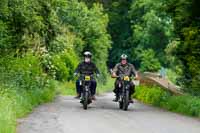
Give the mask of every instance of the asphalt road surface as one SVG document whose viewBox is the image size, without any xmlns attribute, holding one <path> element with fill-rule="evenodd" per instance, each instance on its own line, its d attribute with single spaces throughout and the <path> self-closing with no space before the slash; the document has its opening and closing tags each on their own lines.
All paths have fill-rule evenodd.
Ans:
<svg viewBox="0 0 200 133">
<path fill-rule="evenodd" d="M 18 120 L 17 133 L 200 133 L 200 120 L 180 115 L 142 104 L 136 101 L 135 103 L 129 106 L 130 107 L 128 111 L 123 111 L 118 109 L 118 103 L 112 102 L 113 96 L 111 93 L 97 97 L 97 101 L 91 104 L 88 110 L 84 110 L 78 100 L 77 100 L 70 96 L 59 96 L 53 103 L 49 103 L 41 106 L 35 109 L 32 114 L 25 118 Z"/>
</svg>

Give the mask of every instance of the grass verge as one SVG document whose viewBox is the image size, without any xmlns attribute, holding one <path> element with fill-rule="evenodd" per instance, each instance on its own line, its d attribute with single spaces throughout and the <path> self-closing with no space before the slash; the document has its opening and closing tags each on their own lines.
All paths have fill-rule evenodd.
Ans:
<svg viewBox="0 0 200 133">
<path fill-rule="evenodd" d="M 143 102 L 144 103 L 152 105 L 166 109 L 173 112 L 180 113 L 186 115 L 200 118 L 200 98 L 189 95 L 177 96 L 171 94 L 171 93 L 164 90 L 159 87 L 155 86 L 141 86 L 136 88 L 136 92 L 134 95 L 135 98 Z"/>
<path fill-rule="evenodd" d="M 57 88 L 57 93 L 61 94 L 62 95 L 76 95 L 76 90 L 75 81 L 70 81 L 66 82 L 57 82 L 57 86 L 59 86 L 58 90 Z M 114 86 L 115 79 L 113 79 L 109 77 L 106 79 L 108 79 L 106 83 L 104 84 L 98 82 L 97 85 L 97 94 L 100 94 L 111 91 L 113 90 L 113 86 Z"/>
<path fill-rule="evenodd" d="M 55 87 L 53 81 L 52 82 L 49 86 L 45 86 L 47 87 L 42 89 L 28 90 L 22 90 L 18 91 L 18 89 L 8 88 L 2 87 L 0 88 L 7 91 L 1 92 L 0 97 L 0 133 L 15 133 L 16 127 L 16 119 L 24 116 L 31 112 L 33 109 L 33 108 L 42 103 L 48 102 L 54 99 L 55 93 Z"/>
</svg>

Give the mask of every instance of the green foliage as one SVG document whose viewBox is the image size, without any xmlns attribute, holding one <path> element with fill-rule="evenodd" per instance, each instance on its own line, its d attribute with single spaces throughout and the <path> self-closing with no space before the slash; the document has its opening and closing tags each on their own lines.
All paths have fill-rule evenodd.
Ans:
<svg viewBox="0 0 200 133">
<path fill-rule="evenodd" d="M 76 89 L 75 82 L 73 81 L 69 81 L 67 82 L 57 82 L 57 86 L 59 86 L 59 88 L 57 90 L 59 94 L 64 95 L 72 96 L 76 95 Z"/>
<path fill-rule="evenodd" d="M 170 95 L 171 94 L 167 92 L 162 90 L 162 89 L 156 86 L 143 86 L 136 88 L 136 93 L 134 94 L 134 98 L 135 97 L 139 100 L 140 100 L 145 103 L 151 104 L 157 106 L 162 106 L 160 105 L 164 102 L 166 102 L 166 101 Z"/>
<path fill-rule="evenodd" d="M 108 63 L 109 67 L 114 67 L 115 64 L 118 63 L 120 55 L 123 53 L 130 55 L 131 51 L 130 49 L 131 45 L 130 36 L 131 38 L 131 31 L 130 22 L 128 18 L 128 10 L 130 6 L 131 1 L 127 0 L 84 0 L 80 0 L 84 2 L 89 6 L 87 7 L 92 7 L 93 4 L 97 3 L 101 3 L 104 7 L 105 11 L 108 15 L 109 19 L 108 31 L 110 34 L 112 38 L 112 48 L 109 52 L 109 58 Z M 134 59 L 130 58 L 131 61 Z"/>
<path fill-rule="evenodd" d="M 166 13 L 162 11 L 162 6 L 164 3 L 163 1 L 155 0 L 137 0 L 132 2 L 131 8 L 129 12 L 129 16 L 131 20 L 132 28 L 133 32 L 132 41 L 132 56 L 135 57 L 135 61 L 139 62 L 141 67 L 143 71 L 148 71 L 143 65 L 141 57 L 144 52 L 142 52 L 147 50 L 145 49 L 152 49 L 155 55 L 153 58 L 154 58 L 155 66 L 159 66 L 157 68 L 158 70 L 160 64 L 167 66 L 168 66 L 168 62 L 166 62 L 165 49 L 170 40 L 173 36 L 173 25 L 170 16 Z"/>
<path fill-rule="evenodd" d="M 72 76 L 74 72 L 74 71 L 78 64 L 78 58 L 74 51 L 72 49 L 70 50 L 66 50 L 56 54 L 54 53 L 50 53 L 52 54 L 47 53 L 42 56 L 42 64 L 45 71 L 45 72 L 53 78 L 60 81 L 68 81 L 73 79 Z"/>
<path fill-rule="evenodd" d="M 130 20 L 128 17 L 128 11 L 130 7 L 131 3 L 131 1 L 127 0 L 119 0 L 121 1 L 115 0 L 109 0 L 103 3 L 109 16 L 110 21 L 109 23 L 108 30 L 112 37 L 112 41 L 113 41 L 112 45 L 112 49 L 110 50 L 109 59 L 109 67 L 114 67 L 115 64 L 119 62 L 120 56 L 122 53 L 126 53 L 130 58 L 129 57 L 129 61 L 133 63 L 134 59 L 134 57 L 131 57 L 132 47 L 132 39 L 131 41 L 132 32 L 131 27 Z"/>
<path fill-rule="evenodd" d="M 190 96 L 192 95 L 175 96 L 164 90 L 158 87 L 154 86 L 141 86 L 136 89 L 136 92 L 134 96 L 135 97 L 141 101 L 145 103 L 153 105 L 164 108 L 171 111 L 187 115 L 191 116 L 200 117 L 200 98 L 198 97 Z"/>
<path fill-rule="evenodd" d="M 14 0 L 8 7 L 9 0 L 4 0 L 5 4 L 1 4 L 2 10 L 0 17 L 1 17 L 0 24 L 1 33 L 0 46 L 1 55 L 6 54 L 11 52 L 15 55 L 20 56 L 28 51 L 32 51 L 37 54 L 45 56 L 49 54 L 54 58 L 54 63 L 59 62 L 58 55 L 64 51 L 69 51 L 71 50 L 75 52 L 77 56 L 81 56 L 84 50 L 90 50 L 94 55 L 94 62 L 96 62 L 102 73 L 102 80 L 105 79 L 106 81 L 106 75 L 107 71 L 106 64 L 108 55 L 108 51 L 111 43 L 109 34 L 107 32 L 108 16 L 102 12 L 104 12 L 103 7 L 99 4 L 94 4 L 90 9 L 83 3 L 76 0 L 73 1 L 69 0 L 49 0 L 45 1 L 37 0 L 29 0 L 31 1 L 23 0 Z M 65 71 L 64 74 L 57 74 L 57 79 L 61 80 L 65 80 L 67 74 L 67 70 L 64 70 L 64 64 L 62 64 L 59 69 Z M 71 71 L 74 69 L 67 68 Z M 76 61 L 79 59 L 77 57 Z M 69 60 L 73 60 L 73 58 Z M 60 63 L 56 63 L 57 65 Z"/>
<path fill-rule="evenodd" d="M 18 91 L 19 88 L 13 86 L 9 88 L 0 86 L 2 87 L 0 88 L 4 90 L 3 95 L 1 91 L 0 97 L 1 95 L 0 108 L 0 132 L 5 133 L 14 133 L 16 128 L 16 119 L 19 117 L 21 117 L 31 112 L 34 107 L 42 103 L 50 101 L 54 98 L 55 94 L 55 87 L 52 81 L 50 84 L 44 88 L 40 88 L 33 90 L 24 90 Z"/>
<path fill-rule="evenodd" d="M 181 72 L 180 73 L 181 69 L 180 68 L 176 68 L 176 70 L 168 69 L 167 70 L 167 74 L 166 72 L 167 76 L 167 79 L 174 83 L 175 84 L 177 84 L 177 80 L 180 76 L 179 72 L 180 74 Z"/>
<path fill-rule="evenodd" d="M 200 117 L 200 99 L 196 97 L 188 96 L 172 96 L 174 97 L 170 97 L 168 101 L 164 106 L 163 104 L 163 107 L 169 110 L 176 112 L 180 112 L 180 113 L 192 116 L 195 116 Z"/>
<path fill-rule="evenodd" d="M 7 31 L 8 26 L 2 21 L 0 19 L 0 52 L 1 50 L 1 49 L 5 48 L 9 48 L 10 46 L 11 45 L 9 39 L 10 41 L 10 36 L 9 31 Z"/>
<path fill-rule="evenodd" d="M 167 1 L 166 7 L 165 7 L 167 12 L 172 16 L 175 27 L 175 32 L 179 42 L 176 48 L 172 54 L 178 59 L 176 60 L 180 60 L 182 65 L 181 66 L 183 71 L 181 75 L 181 78 L 179 78 L 179 83 L 185 91 L 193 95 L 199 96 L 200 94 L 200 81 L 200 76 L 199 78 L 200 72 L 199 68 L 200 66 L 200 47 L 199 43 L 200 35 L 199 36 L 200 30 L 199 31 L 200 25 L 199 16 L 200 8 L 199 10 L 200 2 L 197 0 L 169 0 L 171 1 Z"/>
<path fill-rule="evenodd" d="M 3 57 L 5 58 L 0 58 L 0 73 L 1 71 L 0 80 L 0 100 L 0 132 L 8 133 L 12 133 L 15 132 L 16 120 L 19 117 L 21 117 L 32 111 L 33 108 L 38 105 L 42 103 L 47 102 L 53 99 L 55 95 L 55 88 L 54 81 L 51 79 L 45 74 L 43 72 L 40 62 L 39 58 L 31 54 L 27 54 L 22 58 L 16 58 L 11 56 Z"/>
<path fill-rule="evenodd" d="M 66 95 L 76 95 L 76 89 L 75 89 L 76 87 L 74 81 L 69 81 L 67 82 L 57 82 L 57 86 L 59 86 L 59 88 L 57 90 L 59 94 Z M 100 94 L 111 91 L 114 89 L 114 85 L 115 79 L 111 78 L 112 77 L 107 77 L 107 81 L 105 83 L 99 82 L 97 82 L 97 94 Z"/>
<path fill-rule="evenodd" d="M 52 65 L 56 67 L 54 67 L 55 72 L 55 76 L 57 80 L 65 81 L 68 80 L 72 80 L 72 78 L 74 71 L 78 64 L 78 62 L 76 54 L 72 51 L 66 51 L 60 54 L 57 54 L 52 57 Z"/>
<path fill-rule="evenodd" d="M 196 28 L 185 28 L 184 30 L 184 34 L 185 40 L 182 45 L 181 43 L 176 51 L 177 54 L 181 54 L 177 57 L 182 61 L 183 65 L 183 71 L 184 75 L 181 76 L 183 77 L 179 79 L 179 81 L 184 83 L 182 84 L 185 91 L 188 92 L 193 95 L 199 96 L 200 94 L 200 87 L 199 89 L 200 83 L 200 69 L 199 71 L 200 65 L 200 49 L 199 44 L 200 34 L 199 36 L 200 31 L 199 29 L 195 27 Z"/>
<path fill-rule="evenodd" d="M 14 111 L 13 110 L 14 106 L 13 108 L 13 103 L 11 101 L 8 97 L 2 97 L 1 95 L 0 100 L 0 132 L 5 133 L 13 133 L 15 132 L 16 122 L 16 116 Z M 0 88 L 2 89 L 2 85 Z"/>
<path fill-rule="evenodd" d="M 114 89 L 114 85 L 115 79 L 114 79 L 110 77 L 108 77 L 106 82 L 104 83 L 98 82 L 97 85 L 98 83 L 97 90 L 97 94 L 101 94 L 107 92 L 115 90 Z"/>
<path fill-rule="evenodd" d="M 70 25 L 70 30 L 76 34 L 79 38 L 79 42 L 75 44 L 75 50 L 79 56 L 82 56 L 82 52 L 85 50 L 89 50 L 94 54 L 93 59 L 95 63 L 96 63 L 100 70 L 102 75 L 102 80 L 106 79 L 106 75 L 107 71 L 106 65 L 108 54 L 108 49 L 110 48 L 111 40 L 110 42 L 110 37 L 106 30 L 108 22 L 108 16 L 103 13 L 103 7 L 99 4 L 94 4 L 89 10 L 88 8 L 84 3 L 80 3 L 75 0 L 76 1 L 70 2 L 72 1 L 60 1 L 62 2 L 61 6 L 63 7 L 58 10 L 58 14 L 61 21 L 63 23 L 66 25 Z"/>
<path fill-rule="evenodd" d="M 42 71 L 41 67 L 39 63 L 39 58 L 32 55 L 32 54 L 28 54 L 22 58 L 14 58 L 11 56 L 5 57 L 0 59 L 0 70 L 2 74 L 0 76 L 0 82 L 3 84 L 9 85 L 10 84 L 16 86 L 21 86 L 19 87 L 21 90 L 26 89 L 30 89 L 28 90 L 34 89 L 40 87 L 38 88 L 44 87 L 46 80 L 42 75 Z M 31 86 L 33 88 L 28 88 Z"/>
<path fill-rule="evenodd" d="M 142 51 L 140 59 L 141 59 L 141 65 L 140 70 L 143 71 L 157 72 L 161 67 L 161 65 L 159 61 L 155 56 L 155 52 L 151 49 L 147 50 Z"/>
<path fill-rule="evenodd" d="M 200 20 L 199 22 L 200 2 L 197 0 L 137 0 L 132 1 L 126 0 L 62 0 L 11 0 L 1 0 L 0 7 L 0 100 L 0 121 L 0 132 L 9 133 L 15 130 L 15 123 L 16 117 L 22 116 L 31 111 L 33 107 L 41 103 L 51 100 L 55 94 L 55 90 L 54 79 L 61 81 L 70 81 L 61 87 L 63 92 L 69 94 L 74 94 L 74 90 L 64 88 L 74 88 L 72 74 L 79 61 L 83 51 L 89 50 L 94 54 L 93 59 L 97 66 L 101 70 L 100 87 L 103 88 L 100 92 L 111 88 L 111 81 L 107 77 L 107 62 L 111 68 L 118 60 L 121 53 L 125 53 L 129 55 L 129 60 L 143 71 L 157 71 L 162 66 L 170 68 L 169 74 L 171 79 L 176 82 L 184 88 L 185 92 L 198 96 L 200 95 L 200 69 L 200 54 L 200 40 Z M 199 98 L 188 96 L 172 96 L 167 92 L 153 87 L 150 89 L 143 87 L 137 90 L 136 95 L 142 100 L 157 106 L 161 106 L 174 111 L 194 116 L 199 116 Z M 111 37 L 113 42 L 111 45 Z"/>
<path fill-rule="evenodd" d="M 109 24 L 108 29 L 113 41 L 112 48 L 110 51 L 109 62 L 109 67 L 113 67 L 119 60 L 120 54 L 125 53 L 129 55 L 129 62 L 134 63 L 137 68 L 142 67 L 142 51 L 148 49 L 152 49 L 155 54 L 156 61 L 159 61 L 159 64 L 163 65 L 168 66 L 168 62 L 166 60 L 165 51 L 164 51 L 167 45 L 173 36 L 173 25 L 171 17 L 165 12 L 164 12 L 162 7 L 165 5 L 165 1 L 153 0 L 137 0 L 131 1 L 125 0 L 117 1 L 113 1 L 107 0 L 109 1 L 102 1 L 103 5 L 104 3 L 105 11 L 108 13 L 110 21 Z M 82 0 L 91 5 L 94 1 L 88 1 Z M 147 67 L 143 67 L 143 69 Z M 148 69 L 145 70 L 148 71 Z"/>
<path fill-rule="evenodd" d="M 107 69 L 106 64 L 108 55 L 108 51 L 111 43 L 109 34 L 107 32 L 108 16 L 104 12 L 103 7 L 99 4 L 94 4 L 90 9 L 83 3 L 76 0 L 48 0 L 44 1 L 40 0 L 14 0 L 11 2 L 8 0 L 3 0 L 0 4 L 0 82 L 1 86 L 0 91 L 0 97 L 2 101 L 0 101 L 0 132 L 8 133 L 15 132 L 15 126 L 16 118 L 20 117 L 30 112 L 33 108 L 39 104 L 52 100 L 56 92 L 54 83 L 55 79 L 58 81 L 69 81 L 66 88 L 72 86 L 73 82 L 73 72 L 79 61 L 83 51 L 88 50 L 92 51 L 94 55 L 94 61 L 100 69 L 102 77 L 102 81 L 105 82 L 107 75 Z M 6 103 L 9 107 L 5 106 Z"/>
</svg>

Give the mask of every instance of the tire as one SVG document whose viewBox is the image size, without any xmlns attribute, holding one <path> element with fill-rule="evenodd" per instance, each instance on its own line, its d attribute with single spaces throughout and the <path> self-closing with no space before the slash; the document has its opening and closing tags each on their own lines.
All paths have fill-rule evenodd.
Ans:
<svg viewBox="0 0 200 133">
<path fill-rule="evenodd" d="M 126 111 L 128 110 L 129 102 L 129 92 L 130 91 L 126 90 L 123 98 L 123 110 Z"/>
<path fill-rule="evenodd" d="M 120 100 L 119 103 L 119 108 L 122 109 L 123 109 L 123 100 Z M 121 99 L 121 98 L 120 97 L 120 99 Z"/>
<path fill-rule="evenodd" d="M 83 107 L 86 111 L 88 107 L 88 99 L 89 101 L 88 96 L 89 95 L 87 91 L 86 91 L 84 95 L 83 106 Z"/>
</svg>

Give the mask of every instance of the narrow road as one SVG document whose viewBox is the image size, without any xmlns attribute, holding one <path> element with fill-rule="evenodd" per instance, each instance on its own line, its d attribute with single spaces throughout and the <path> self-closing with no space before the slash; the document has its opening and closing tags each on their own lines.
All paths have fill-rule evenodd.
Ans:
<svg viewBox="0 0 200 133">
<path fill-rule="evenodd" d="M 129 110 L 125 112 L 118 109 L 118 104 L 113 102 L 112 103 L 113 94 L 105 94 L 105 95 L 98 97 L 96 102 L 90 105 L 90 108 L 87 110 L 83 110 L 81 105 L 78 100 L 73 99 L 73 97 L 66 96 L 68 97 L 61 96 L 56 99 L 55 102 L 43 105 L 34 110 L 34 112 L 27 117 L 19 120 L 18 123 L 17 133 L 200 133 L 200 120 L 184 116 L 169 112 L 156 108 L 142 104 L 136 101 L 135 104 L 131 105 Z"/>
</svg>

